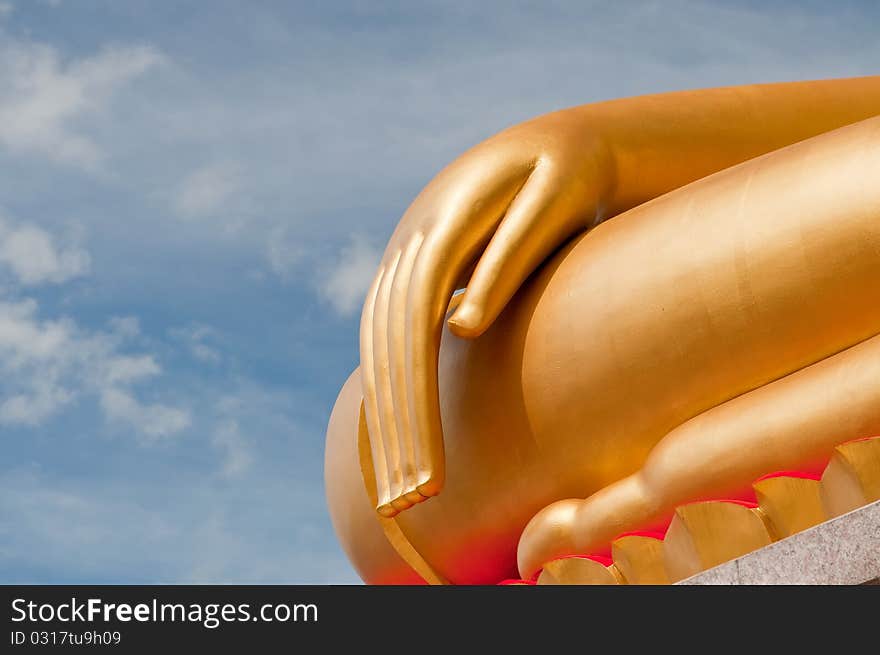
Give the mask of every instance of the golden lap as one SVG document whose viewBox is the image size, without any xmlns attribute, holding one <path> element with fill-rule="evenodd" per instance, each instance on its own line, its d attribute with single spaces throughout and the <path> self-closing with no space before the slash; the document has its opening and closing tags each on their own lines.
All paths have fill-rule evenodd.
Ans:
<svg viewBox="0 0 880 655">
<path fill-rule="evenodd" d="M 705 411 L 880 333 L 880 188 L 866 181 L 880 179 L 880 119 L 872 119 L 801 143 L 718 173 L 609 220 L 560 252 L 524 287 L 496 324 L 484 336 L 469 342 L 444 333 L 440 353 L 440 392 L 448 474 L 444 493 L 401 514 L 396 521 L 413 547 L 440 576 L 452 582 L 490 583 L 515 574 L 516 546 L 525 525 L 534 514 L 554 500 L 585 497 L 639 470 L 654 446 L 671 430 Z M 338 448 L 356 448 L 357 434 L 348 434 Z M 816 446 L 801 453 L 804 461 L 823 455 Z M 350 494 L 363 493 L 352 483 Z"/>
</svg>

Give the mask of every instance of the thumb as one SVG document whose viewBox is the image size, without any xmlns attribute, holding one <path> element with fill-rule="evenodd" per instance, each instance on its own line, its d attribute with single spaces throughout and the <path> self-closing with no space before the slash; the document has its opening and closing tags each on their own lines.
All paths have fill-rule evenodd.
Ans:
<svg viewBox="0 0 880 655">
<path fill-rule="evenodd" d="M 551 164 L 539 164 L 511 204 L 506 214 L 478 262 L 461 302 L 448 321 L 450 329 L 457 337 L 475 338 L 488 329 L 529 275 L 570 236 L 588 224 L 584 216 L 585 194 L 580 192 L 579 185 L 566 184 Z"/>
</svg>

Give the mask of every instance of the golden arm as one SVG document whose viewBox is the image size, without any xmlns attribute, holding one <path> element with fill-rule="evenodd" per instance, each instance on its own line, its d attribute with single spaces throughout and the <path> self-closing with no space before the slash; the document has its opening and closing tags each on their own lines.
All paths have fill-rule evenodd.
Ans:
<svg viewBox="0 0 880 655">
<path fill-rule="evenodd" d="M 660 94 L 587 105 L 545 115 L 508 129 L 469 150 L 437 175 L 408 208 L 389 242 L 364 305 L 361 322 L 361 365 L 364 400 L 380 513 L 388 517 L 441 491 L 445 474 L 437 379 L 437 362 L 442 324 L 451 295 L 457 286 L 468 286 L 462 301 L 449 320 L 450 329 L 460 337 L 477 337 L 490 325 L 530 273 L 571 236 L 621 212 L 695 180 L 761 154 L 880 113 L 880 76 L 851 79 L 746 86 Z"/>
<path fill-rule="evenodd" d="M 693 181 L 741 162 L 805 139 L 880 114 L 880 76 L 859 78 L 755 85 L 686 91 L 610 101 L 571 109 L 572 114 L 583 113 L 584 128 L 600 132 L 612 155 L 614 180 L 603 220 Z"/>
</svg>

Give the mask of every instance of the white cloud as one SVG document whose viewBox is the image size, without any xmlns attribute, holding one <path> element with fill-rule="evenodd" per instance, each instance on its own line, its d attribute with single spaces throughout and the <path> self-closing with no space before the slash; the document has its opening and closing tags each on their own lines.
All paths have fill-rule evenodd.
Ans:
<svg viewBox="0 0 880 655">
<path fill-rule="evenodd" d="M 58 409 L 73 399 L 73 393 L 57 385 L 51 380 L 46 380 L 34 380 L 32 387 L 28 393 L 20 393 L 4 398 L 0 402 L 0 424 L 33 426 L 38 425 L 55 413 Z"/>
<path fill-rule="evenodd" d="M 13 12 L 14 8 L 12 4 L 8 2 L 0 2 L 0 19 L 3 19 L 7 17 Z"/>
<path fill-rule="evenodd" d="M 107 321 L 111 331 L 124 338 L 134 337 L 140 334 L 140 326 L 139 319 L 134 316 L 114 316 Z"/>
<path fill-rule="evenodd" d="M 266 246 L 266 257 L 272 272 L 285 279 L 289 278 L 303 259 L 305 254 L 302 245 L 291 237 L 287 230 L 281 227 L 277 227 L 271 230 Z"/>
<path fill-rule="evenodd" d="M 195 171 L 186 178 L 179 189 L 174 203 L 176 211 L 181 215 L 188 218 L 193 218 L 211 215 L 225 208 L 227 202 L 239 189 L 241 185 L 241 176 L 237 166 L 229 162 L 217 162 L 205 166 Z"/>
<path fill-rule="evenodd" d="M 359 582 L 338 545 L 324 535 L 332 531 L 324 512 L 320 512 L 320 522 L 290 512 L 291 500 L 305 495 L 310 506 L 320 506 L 323 500 L 311 490 L 255 474 L 243 481 L 201 476 L 199 470 L 183 470 L 157 485 L 154 478 L 127 477 L 67 479 L 49 474 L 45 469 L 15 466 L 0 472 L 0 569 L 5 573 L 4 581 L 21 584 L 65 581 L 86 584 L 115 583 L 338 584 Z"/>
<path fill-rule="evenodd" d="M 223 462 L 221 468 L 221 474 L 225 477 L 238 477 L 247 471 L 253 463 L 253 455 L 247 441 L 241 433 L 238 422 L 234 420 L 228 420 L 217 427 L 212 436 L 212 445 L 223 453 Z"/>
<path fill-rule="evenodd" d="M 183 410 L 161 404 L 145 404 L 140 402 L 129 392 L 120 388 L 110 387 L 102 390 L 100 402 L 106 417 L 112 421 L 121 422 L 127 424 L 147 437 L 154 438 L 161 438 L 171 436 L 189 427 L 191 420 L 189 413 Z"/>
<path fill-rule="evenodd" d="M 57 246 L 50 234 L 38 226 L 26 223 L 12 228 L 0 218 L 0 263 L 10 269 L 20 283 L 24 285 L 35 285 L 43 283 L 62 283 L 72 278 L 86 274 L 90 266 L 90 256 L 86 251 L 74 245 L 62 249 Z"/>
<path fill-rule="evenodd" d="M 35 318 L 37 303 L 32 299 L 10 302 L 0 301 L 0 356 L 4 365 L 19 368 L 32 363 L 42 364 L 56 357 L 69 347 L 71 340 L 72 324 L 66 320 L 38 322 Z"/>
<path fill-rule="evenodd" d="M 0 423 L 9 424 L 36 425 L 51 416 L 74 397 L 74 392 L 63 380 L 78 354 L 74 349 L 78 346 L 74 335 L 75 329 L 70 321 L 39 321 L 36 317 L 37 303 L 30 299 L 17 302 L 0 301 L 0 372 L 2 376 L 0 383 Z"/>
<path fill-rule="evenodd" d="M 210 364 L 218 364 L 222 358 L 220 352 L 215 348 L 207 344 L 206 341 L 216 338 L 216 331 L 211 327 L 204 325 L 194 325 L 196 324 L 183 327 L 174 328 L 169 331 L 170 336 L 185 344 L 194 358 L 202 362 Z"/>
<path fill-rule="evenodd" d="M 34 319 L 37 308 L 36 301 L 28 299 L 20 302 L 0 302 L 0 372 L 4 376 L 0 386 L 0 424 L 37 425 L 48 418 L 73 399 L 74 393 L 61 383 L 61 360 L 72 345 L 72 325 L 67 321 L 47 321 L 40 323 Z"/>
<path fill-rule="evenodd" d="M 209 363 L 217 363 L 220 361 L 221 357 L 218 351 L 200 342 L 196 342 L 191 345 L 191 352 L 195 358 L 201 361 Z"/>
<path fill-rule="evenodd" d="M 189 9 L 155 33 L 178 63 L 144 79 L 156 64 L 128 47 L 115 60 L 89 43 L 119 36 L 103 30 L 49 30 L 67 45 L 54 48 L 0 37 L 0 145 L 6 179 L 0 191 L 6 204 L 90 217 L 89 234 L 100 234 L 102 271 L 94 300 L 82 307 L 115 307 L 110 312 L 154 311 L 140 337 L 136 320 L 124 317 L 98 329 L 84 327 L 89 318 L 64 319 L 44 306 L 9 300 L 0 309 L 0 424 L 39 424 L 76 403 L 94 402 L 106 419 L 136 434 L 144 424 L 156 434 L 186 422 L 140 388 L 166 381 L 170 391 L 187 387 L 186 411 L 193 425 L 169 457 L 115 467 L 111 449 L 127 452 L 128 440 L 86 445 L 101 452 L 92 475 L 75 474 L 88 488 L 37 477 L 31 481 L 0 477 L 0 553 L 15 553 L 3 562 L 10 575 L 87 581 L 185 580 L 188 571 L 196 581 L 319 581 L 323 554 L 337 548 L 329 530 L 313 543 L 297 541 L 299 529 L 325 521 L 320 496 L 320 426 L 350 357 L 322 351 L 303 313 L 279 314 L 251 282 L 229 290 L 226 275 L 264 253 L 273 271 L 313 290 L 335 311 L 355 313 L 373 271 L 369 243 L 332 256 L 318 279 L 308 269 L 327 246 L 358 230 L 381 243 L 409 201 L 436 171 L 468 146 L 509 124 L 563 106 L 623 95 L 705 85 L 870 73 L 880 54 L 872 13 L 852 10 L 834 15 L 795 3 L 761 8 L 701 2 L 634 2 L 626 3 L 555 3 L 500 11 L 498 1 L 408 13 L 405 29 L 379 15 L 355 35 L 337 12 L 303 22 L 273 15 L 281 9 L 253 8 L 218 16 L 207 41 L 192 33 Z M 296 348 L 267 343 L 236 353 L 261 381 L 284 378 L 276 398 L 259 403 L 251 392 L 215 402 L 226 377 L 190 370 L 168 373 L 149 345 L 151 330 L 173 312 L 190 310 L 204 317 L 206 305 L 220 329 L 243 330 L 241 316 L 267 316 L 296 328 Z M 181 222 L 171 208 L 184 217 L 237 215 L 243 188 L 253 204 L 248 228 L 217 248 L 218 220 Z M 240 478 L 221 475 L 242 466 L 217 426 L 229 425 L 254 442 L 251 472 Z M 33 442 L 20 456 L 66 472 L 64 445 Z M 86 180 L 46 161 L 100 168 L 109 158 L 114 176 Z M 128 76 L 110 77 L 62 48 L 92 48 L 91 55 Z M 323 361 L 316 374 L 284 376 L 305 356 Z M 214 342 L 209 337 L 193 339 L 192 356 L 211 362 Z M 221 476 L 199 470 L 201 448 L 218 457 Z M 224 57 L 228 34 L 251 56 Z M 204 275 L 198 284 L 177 284 L 182 270 Z M 241 169 L 210 164 L 217 153 L 238 163 Z M 282 220 L 288 228 L 283 239 L 266 239 Z M 350 575 L 341 555 L 327 566 Z M 145 489 L 133 500 L 133 478 L 141 476 Z M 21 25 L 21 32 L 48 34 L 40 25 Z M 278 357 L 268 375 L 262 352 Z M 267 451 L 272 438 L 287 445 L 288 450 Z M 304 484 L 312 493 L 291 493 L 291 484 Z M 289 400 L 307 388 L 311 402 Z M 77 422 L 72 428 L 87 435 L 93 426 Z M 302 298 L 293 288 L 288 309 Z M 145 21 L 146 39 L 157 25 Z M 270 459 L 280 471 L 265 470 Z"/>
<path fill-rule="evenodd" d="M 16 153 L 42 156 L 54 161 L 95 169 L 106 154 L 79 126 L 83 118 L 102 112 L 120 87 L 159 64 L 164 58 L 151 47 L 109 47 L 92 56 L 65 61 L 53 46 L 9 38 L 4 38 L 0 47 L 0 145 Z"/>
<path fill-rule="evenodd" d="M 181 432 L 190 422 L 188 411 L 158 403 L 143 403 L 132 394 L 132 385 L 160 374 L 162 370 L 152 354 L 125 352 L 126 342 L 139 333 L 137 321 L 131 317 L 116 317 L 110 320 L 110 332 L 83 329 L 71 318 L 46 319 L 39 316 L 39 304 L 32 298 L 0 298 L 0 425 L 39 425 L 82 396 L 96 396 L 107 421 L 128 423 L 138 435 L 150 438 L 164 437 Z M 23 285 L 49 281 L 62 282 L 85 272 L 89 261 L 88 253 L 78 248 L 59 250 L 48 232 L 31 225 L 9 228 L 0 222 L 0 263 L 6 264 Z"/>
<path fill-rule="evenodd" d="M 351 316 L 360 308 L 367 290 L 375 274 L 382 252 L 360 235 L 353 235 L 348 244 L 341 249 L 333 265 L 319 271 L 320 276 L 315 282 L 319 297 L 331 305 L 336 312 L 342 316 Z"/>
<path fill-rule="evenodd" d="M 133 356 L 121 355 L 112 358 L 106 362 L 104 377 L 109 384 L 124 383 L 129 383 L 159 374 L 161 370 L 152 356 L 146 355 Z"/>
</svg>

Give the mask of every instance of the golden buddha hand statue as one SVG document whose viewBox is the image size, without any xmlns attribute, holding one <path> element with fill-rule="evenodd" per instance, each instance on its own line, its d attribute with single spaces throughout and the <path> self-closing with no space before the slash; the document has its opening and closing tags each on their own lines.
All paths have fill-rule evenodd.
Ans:
<svg viewBox="0 0 880 655">
<path fill-rule="evenodd" d="M 880 77 L 690 91 L 612 101 L 556 112 L 508 129 L 464 154 L 439 174 L 413 202 L 390 240 L 364 306 L 361 325 L 361 366 L 343 387 L 328 428 L 327 487 L 335 527 L 356 567 L 367 581 L 493 582 L 511 575 L 519 543 L 519 573 L 529 576 L 552 558 L 604 548 L 618 534 L 660 521 L 675 504 L 729 491 L 770 470 L 820 459 L 834 444 L 880 427 L 880 385 L 869 381 L 880 365 L 873 340 L 880 325 L 880 118 Z M 452 293 L 467 288 L 447 319 Z"/>
</svg>

